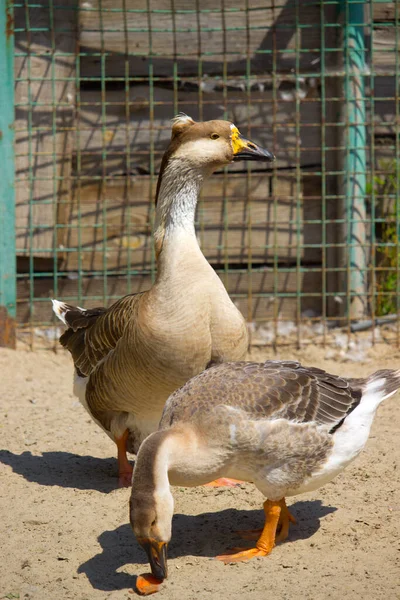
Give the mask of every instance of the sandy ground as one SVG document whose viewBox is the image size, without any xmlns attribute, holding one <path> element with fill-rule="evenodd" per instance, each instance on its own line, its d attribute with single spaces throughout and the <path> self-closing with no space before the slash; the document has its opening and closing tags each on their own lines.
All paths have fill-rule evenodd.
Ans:
<svg viewBox="0 0 400 600">
<path fill-rule="evenodd" d="M 116 464 L 113 444 L 91 420 L 72 394 L 72 366 L 68 355 L 49 351 L 33 352 L 0 350 L 1 389 L 0 518 L 0 598 L 29 600 L 104 599 L 120 600 L 137 597 L 132 590 L 136 575 L 148 571 L 145 555 L 135 541 L 128 522 L 129 489 L 116 489 Z M 332 483 L 314 493 L 291 499 L 292 510 L 299 523 L 291 529 L 288 541 L 276 547 L 269 557 L 227 566 L 211 558 L 239 542 L 234 530 L 262 526 L 262 496 L 249 483 L 236 489 L 220 488 L 173 489 L 176 505 L 169 555 L 170 575 L 157 597 L 165 599 L 199 600 L 206 599 L 353 599 L 400 599 L 400 444 L 400 394 L 382 405 L 375 421 L 369 442 L 362 456 Z M 341 363 L 322 359 L 324 352 L 317 348 L 310 348 L 301 355 L 302 361 L 348 376 L 361 376 L 385 367 L 400 367 L 400 353 L 387 347 L 376 347 L 364 364 Z M 261 360 L 272 354 L 264 351 L 253 351 L 252 359 Z"/>
</svg>

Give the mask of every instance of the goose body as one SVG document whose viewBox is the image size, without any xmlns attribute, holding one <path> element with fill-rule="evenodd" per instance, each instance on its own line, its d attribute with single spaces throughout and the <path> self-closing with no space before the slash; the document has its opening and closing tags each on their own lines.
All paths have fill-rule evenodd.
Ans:
<svg viewBox="0 0 400 600">
<path fill-rule="evenodd" d="M 195 377 L 171 395 L 165 406 L 159 430 L 147 438 L 140 449 L 134 473 L 131 500 L 131 523 L 138 539 L 146 549 L 153 548 L 153 554 L 169 542 L 173 503 L 168 485 L 190 486 L 199 485 L 218 477 L 230 477 L 253 482 L 266 498 L 264 505 L 266 520 L 265 528 L 257 534 L 257 547 L 232 555 L 221 556 L 222 561 L 229 562 L 269 554 L 275 543 L 287 537 L 290 520 L 294 521 L 285 504 L 285 497 L 312 491 L 329 482 L 356 458 L 366 444 L 377 406 L 400 388 L 400 371 L 382 370 L 365 379 L 347 379 L 329 374 L 319 369 L 303 367 L 295 361 L 268 361 L 262 364 L 240 362 L 215 365 Z M 153 574 L 162 579 L 167 571 L 152 561 Z"/>
<path fill-rule="evenodd" d="M 273 156 L 242 137 L 233 124 L 223 121 L 196 123 L 186 115 L 175 118 L 170 145 L 163 158 L 157 189 L 156 225 L 154 234 L 157 260 L 157 276 L 154 286 L 146 292 L 126 296 L 107 309 L 82 309 L 55 300 L 52 305 L 57 316 L 69 327 L 59 340 L 71 352 L 75 366 L 74 391 L 93 418 L 117 443 L 120 483 L 129 485 L 132 471 L 126 456 L 126 449 L 136 453 L 143 439 L 157 428 L 165 402 L 170 394 L 192 377 L 204 370 L 211 361 L 219 362 L 243 359 L 248 345 L 246 325 L 241 314 L 231 301 L 221 281 L 203 255 L 197 243 L 194 226 L 196 205 L 202 182 L 217 168 L 239 159 L 273 160 Z"/>
</svg>

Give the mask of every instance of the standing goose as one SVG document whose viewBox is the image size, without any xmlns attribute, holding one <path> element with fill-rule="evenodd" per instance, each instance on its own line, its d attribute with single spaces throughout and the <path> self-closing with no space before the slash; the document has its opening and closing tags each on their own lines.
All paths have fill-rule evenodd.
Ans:
<svg viewBox="0 0 400 600">
<path fill-rule="evenodd" d="M 140 448 L 134 471 L 130 508 L 130 520 L 138 541 L 147 552 L 153 575 L 161 581 L 167 576 L 167 545 L 171 537 L 173 501 L 169 485 L 196 486 L 217 477 L 231 477 L 253 482 L 266 498 L 264 505 L 265 525 L 262 531 L 246 532 L 247 539 L 258 538 L 256 547 L 217 557 L 224 562 L 235 562 L 269 554 L 277 541 L 284 541 L 288 534 L 289 522 L 295 522 L 286 506 L 285 497 L 315 490 L 331 480 L 356 458 L 366 444 L 377 406 L 400 389 L 400 370 L 381 370 L 365 379 L 346 379 L 329 374 L 320 369 L 302 367 L 298 362 L 268 361 L 263 364 L 241 362 L 216 365 L 199 374 L 170 396 L 165 406 L 159 430 L 148 437 Z"/>
<path fill-rule="evenodd" d="M 231 301 L 220 279 L 204 257 L 197 243 L 194 224 L 196 205 L 203 181 L 217 169 L 239 160 L 273 161 L 274 156 L 241 136 L 237 128 L 230 122 L 217 120 L 197 123 L 186 115 L 180 115 L 173 120 L 171 141 L 162 161 L 156 195 L 155 245 L 157 261 L 157 276 L 153 287 L 146 292 L 125 296 L 109 308 L 84 309 L 53 300 L 53 311 L 69 327 L 59 340 L 71 353 L 75 367 L 74 392 L 95 420 L 117 444 L 120 485 L 131 485 L 132 468 L 126 456 L 127 449 L 136 453 L 143 439 L 157 429 L 164 405 L 169 395 L 192 377 L 204 370 L 211 361 L 221 362 L 244 359 L 248 344 L 246 325 L 241 314 Z"/>
</svg>

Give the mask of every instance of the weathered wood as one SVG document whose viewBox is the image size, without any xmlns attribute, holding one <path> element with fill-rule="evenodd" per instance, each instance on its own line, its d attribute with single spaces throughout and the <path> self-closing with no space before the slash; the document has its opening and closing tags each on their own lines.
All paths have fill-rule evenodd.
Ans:
<svg viewBox="0 0 400 600">
<path fill-rule="evenodd" d="M 15 8 L 15 27 L 23 30 L 15 33 L 15 68 L 16 86 L 15 91 L 16 113 L 15 127 L 17 194 L 16 205 L 17 251 L 32 249 L 34 251 L 54 246 L 54 229 L 58 200 L 68 198 L 69 192 L 74 106 L 75 72 L 75 52 L 77 40 L 77 0 L 64 0 L 62 9 L 55 4 L 53 12 L 40 6 L 24 5 Z"/>
<path fill-rule="evenodd" d="M 247 320 L 252 321 L 260 321 L 278 316 L 284 319 L 295 320 L 298 310 L 296 292 L 304 294 L 300 302 L 300 310 L 313 309 L 318 315 L 322 299 L 314 294 L 321 294 L 321 274 L 318 270 L 304 274 L 295 271 L 285 272 L 281 270 L 266 269 L 262 272 L 235 272 L 220 276 L 232 298 Z M 79 284 L 78 280 L 59 278 L 57 297 L 64 301 L 86 307 L 106 305 L 106 301 L 103 296 L 105 288 L 109 298 L 108 306 L 125 294 L 143 291 L 151 287 L 151 277 L 147 276 L 119 277 L 108 277 L 106 287 L 102 278 L 82 278 Z M 29 299 L 31 291 L 34 297 L 32 320 L 36 323 L 48 323 L 54 318 L 49 298 L 54 297 L 54 282 L 52 278 L 35 278 L 32 291 L 28 280 L 18 280 L 18 291 L 17 317 L 19 323 L 29 322 L 30 318 Z M 273 298 L 276 293 L 291 294 L 291 297 Z M 81 286 L 82 296 L 78 297 L 78 285 Z M 251 302 L 248 297 L 248 289 L 252 289 Z"/>
<path fill-rule="evenodd" d="M 197 120 L 225 118 L 234 122 L 244 135 L 248 135 L 258 143 L 275 153 L 278 167 L 291 167 L 300 162 L 301 166 L 317 164 L 321 161 L 320 113 L 321 107 L 318 91 L 304 83 L 304 96 L 309 95 L 300 102 L 298 114 L 294 87 L 289 91 L 278 91 L 275 97 L 271 89 L 251 93 L 250 97 L 244 92 L 236 89 L 229 92 L 225 102 L 223 92 L 204 95 L 202 106 L 199 106 L 199 96 L 197 92 L 178 92 L 178 105 L 174 101 L 173 90 L 154 87 L 154 120 L 150 120 L 150 88 L 144 85 L 131 87 L 128 101 L 123 91 L 110 91 L 105 94 L 105 106 L 100 91 L 82 91 L 77 124 L 79 145 L 75 150 L 81 165 L 81 176 L 103 172 L 110 174 L 114 172 L 150 172 L 150 145 L 153 144 L 157 169 L 171 136 L 171 119 L 177 110 L 185 112 Z M 237 165 L 240 170 L 244 165 Z"/>
<path fill-rule="evenodd" d="M 382 26 L 375 26 L 373 32 L 373 60 L 371 66 L 375 73 L 379 74 L 380 73 L 393 76 L 394 78 L 396 66 L 399 60 L 400 46 L 400 40 L 396 40 L 396 26 L 390 26 L 386 27 Z"/>
<path fill-rule="evenodd" d="M 106 74 L 125 78 L 127 63 L 129 75 L 135 77 L 149 77 L 150 59 L 154 76 L 172 77 L 175 63 L 174 56 L 179 62 L 179 77 L 197 76 L 200 57 L 203 73 L 223 76 L 225 65 L 228 75 L 243 74 L 246 68 L 247 51 L 250 55 L 251 72 L 255 74 L 272 72 L 273 68 L 273 54 L 275 59 L 274 65 L 277 73 L 289 73 L 298 66 L 303 72 L 319 72 L 320 66 L 318 61 L 321 44 L 321 8 L 319 4 L 290 2 L 277 4 L 270 0 L 263 3 L 256 0 L 251 0 L 247 19 L 245 2 L 234 2 L 220 11 L 210 0 L 202 1 L 200 13 L 178 13 L 180 8 L 188 9 L 187 1 L 174 2 L 163 0 L 151 7 L 150 16 L 146 12 L 147 2 L 127 2 L 128 10 L 139 9 L 141 13 L 116 11 L 112 0 L 102 0 L 100 9 L 100 0 L 95 0 L 90 7 L 83 8 L 80 14 L 82 52 L 89 53 L 81 60 L 81 72 L 86 77 L 100 77 L 102 66 L 101 53 L 105 55 Z M 374 36 L 374 68 L 378 71 L 384 71 L 396 65 L 395 38 L 395 27 L 383 25 L 395 21 L 395 2 L 379 3 L 373 2 Z M 325 44 L 327 48 L 334 48 L 337 42 L 337 29 L 329 25 L 325 29 Z M 328 25 L 336 23 L 336 6 L 327 4 L 322 8 L 324 21 Z M 326 66 L 334 62 L 334 53 L 328 53 Z M 297 66 L 296 59 L 296 42 L 300 50 Z M 172 7 L 177 11 L 173 20 Z M 149 26 L 153 31 L 149 36 Z M 156 10 L 171 11 L 162 13 Z"/>
<path fill-rule="evenodd" d="M 396 13 L 396 2 L 398 5 L 398 0 L 395 0 L 390 2 L 378 2 L 374 1 L 371 6 L 372 10 L 373 18 L 374 22 L 386 22 L 395 21 Z M 400 7 L 397 8 L 398 16 L 400 18 Z"/>
<path fill-rule="evenodd" d="M 210 0 L 203 0 L 199 3 L 200 11 L 196 14 L 195 5 L 184 0 L 160 0 L 150 3 L 150 13 L 147 14 L 147 1 L 127 0 L 126 5 L 130 12 L 134 9 L 143 11 L 125 13 L 115 10 L 114 0 L 93 0 L 88 7 L 81 3 L 80 22 L 81 38 L 81 49 L 93 55 L 82 57 L 81 70 L 85 77 L 99 77 L 101 73 L 101 53 L 106 52 L 106 72 L 115 76 L 125 76 L 126 71 L 125 58 L 128 62 L 130 76 L 149 76 L 150 54 L 153 74 L 171 78 L 176 56 L 179 59 L 179 76 L 198 76 L 198 58 L 202 63 L 202 73 L 223 76 L 225 65 L 229 74 L 243 74 L 246 70 L 246 58 L 251 57 L 251 73 L 264 73 L 272 70 L 274 58 L 278 71 L 289 72 L 295 68 L 298 60 L 300 68 L 309 71 L 318 69 L 315 60 L 319 58 L 321 9 L 318 5 L 290 1 L 277 3 L 272 0 L 257 0 L 224 2 L 223 7 Z M 328 4 L 322 8 L 327 22 L 334 23 L 336 7 Z M 332 47 L 336 35 L 333 27 L 326 29 L 326 47 Z M 297 45 L 302 50 L 297 59 L 294 51 Z M 250 10 L 246 13 L 246 3 Z M 296 24 L 303 26 L 296 29 Z"/>
<path fill-rule="evenodd" d="M 249 262 L 267 264 L 273 263 L 275 257 L 280 262 L 295 263 L 298 257 L 309 263 L 318 263 L 321 259 L 321 249 L 316 246 L 321 243 L 322 225 L 307 222 L 321 218 L 321 206 L 320 177 L 302 177 L 300 198 L 298 196 L 295 174 L 281 174 L 276 179 L 266 174 L 253 174 L 248 180 L 245 173 L 227 175 L 215 175 L 205 183 L 197 214 L 197 230 L 199 242 L 206 257 L 212 264 L 233 263 L 245 264 Z M 75 187 L 72 204 L 67 207 L 65 226 L 58 225 L 62 246 L 58 249 L 63 260 L 59 267 L 65 271 L 87 270 L 103 270 L 106 261 L 107 270 L 134 269 L 147 269 L 151 266 L 152 256 L 150 181 L 149 176 L 139 176 L 134 178 L 111 181 L 105 185 L 97 184 Z M 332 216 L 333 202 L 328 201 L 328 216 Z"/>
<path fill-rule="evenodd" d="M 120 172 L 150 172 L 150 144 L 154 149 L 156 171 L 170 138 L 171 118 L 176 110 L 184 111 L 196 120 L 201 119 L 225 118 L 233 121 L 243 133 L 250 136 L 257 142 L 275 153 L 278 167 L 295 167 L 299 161 L 302 167 L 321 163 L 321 102 L 318 84 L 315 80 L 304 80 L 301 89 L 302 98 L 297 114 L 296 91 L 287 80 L 281 83 L 275 95 L 271 89 L 251 92 L 250 96 L 237 89 L 229 90 L 226 100 L 222 91 L 204 95 L 201 103 L 197 92 L 178 91 L 175 99 L 173 90 L 157 87 L 153 89 L 154 119 L 150 121 L 150 87 L 145 85 L 131 86 L 128 98 L 123 91 L 107 91 L 103 99 L 100 91 L 82 91 L 80 95 L 79 118 L 76 124 L 77 132 L 75 152 L 81 166 L 80 177 L 106 174 L 110 175 Z M 395 82 L 393 77 L 376 77 L 374 88 L 375 101 L 373 118 L 376 134 L 395 130 L 396 115 Z M 337 128 L 329 118 L 325 131 L 325 145 L 333 148 Z M 340 108 L 340 101 L 327 99 L 326 104 L 333 117 Z M 242 171 L 241 163 L 233 167 Z M 373 119 L 369 113 L 368 122 Z"/>
</svg>

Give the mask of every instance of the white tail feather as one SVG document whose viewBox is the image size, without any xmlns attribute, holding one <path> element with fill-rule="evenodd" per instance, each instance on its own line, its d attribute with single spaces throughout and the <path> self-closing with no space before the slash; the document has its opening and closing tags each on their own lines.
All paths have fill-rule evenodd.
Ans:
<svg viewBox="0 0 400 600">
<path fill-rule="evenodd" d="M 67 305 L 66 304 L 55 299 L 52 299 L 52 303 L 53 311 L 60 320 L 66 325 L 67 325 L 65 318 L 65 315 L 68 309 Z"/>
<path fill-rule="evenodd" d="M 362 396 L 360 402 L 352 412 L 347 416 L 342 424 L 333 435 L 334 445 L 331 454 L 322 471 L 319 475 L 320 479 L 320 486 L 322 480 L 329 481 L 352 461 L 356 458 L 364 447 L 368 439 L 372 423 L 378 407 L 381 402 L 396 393 L 400 388 L 400 371 L 381 370 L 375 373 L 369 377 L 362 392 Z M 309 485 L 307 491 L 317 488 Z"/>
<path fill-rule="evenodd" d="M 52 299 L 53 310 L 56 315 L 64 324 L 68 326 L 68 324 L 66 321 L 65 316 L 67 312 L 72 310 L 75 311 L 79 311 L 83 314 L 86 314 L 87 310 L 78 306 L 72 306 L 54 299 Z"/>
<path fill-rule="evenodd" d="M 390 397 L 400 389 L 400 370 L 395 371 L 391 371 L 379 371 L 373 374 L 368 380 L 364 389 L 361 402 L 367 402 L 377 406 L 384 400 Z"/>
</svg>

